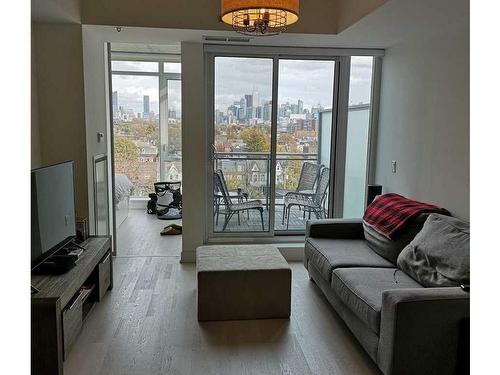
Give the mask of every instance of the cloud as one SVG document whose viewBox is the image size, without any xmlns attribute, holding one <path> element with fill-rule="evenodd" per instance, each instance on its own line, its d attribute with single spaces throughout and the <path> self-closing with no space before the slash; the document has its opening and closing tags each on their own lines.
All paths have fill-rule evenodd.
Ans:
<svg viewBox="0 0 500 375">
<path fill-rule="evenodd" d="M 246 94 L 252 94 L 253 90 L 258 90 L 261 101 L 270 100 L 272 93 L 272 59 L 250 58 L 219 57 L 215 58 L 215 107 L 223 112 L 234 102 L 239 100 Z M 319 103 L 325 107 L 331 107 L 333 99 L 334 61 L 304 60 L 289 60 L 281 59 L 279 66 L 279 75 L 278 96 L 279 104 L 288 102 L 295 103 L 300 99 L 304 102 L 304 107 L 309 108 Z M 356 103 L 369 101 L 372 71 L 372 57 L 353 57 L 352 61 L 350 85 L 350 101 Z"/>
<path fill-rule="evenodd" d="M 272 59 L 266 58 L 215 57 L 215 104 L 217 109 L 224 111 L 234 102 L 239 100 L 246 94 L 250 94 L 254 91 L 258 91 L 261 103 L 272 98 Z M 331 107 L 333 92 L 334 62 L 330 61 L 304 60 L 289 60 L 281 59 L 279 67 L 279 82 L 278 97 L 279 103 L 297 103 L 298 98 L 302 100 L 306 109 L 319 103 L 325 107 Z M 131 108 L 135 113 L 143 111 L 143 95 L 150 95 L 150 109 L 159 114 L 159 98 L 158 77 L 150 76 L 113 75 L 113 91 L 118 91 L 118 104 L 126 109 Z M 349 103 L 369 102 L 370 98 L 373 57 L 352 57 Z M 169 102 L 169 109 L 173 109 L 180 114 L 181 107 L 180 82 L 171 80 L 168 92 Z M 123 69 L 137 69 L 137 62 L 119 62 Z"/>
</svg>

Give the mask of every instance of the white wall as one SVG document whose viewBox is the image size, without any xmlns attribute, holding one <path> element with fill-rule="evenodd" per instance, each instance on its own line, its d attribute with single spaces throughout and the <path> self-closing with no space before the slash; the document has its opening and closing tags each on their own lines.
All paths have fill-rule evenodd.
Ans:
<svg viewBox="0 0 500 375">
<path fill-rule="evenodd" d="M 205 193 L 206 179 L 206 127 L 204 84 L 204 64 L 203 45 L 199 43 L 182 42 L 181 46 L 182 62 L 182 141 L 183 163 L 183 236 L 181 261 L 195 261 L 195 255 L 196 247 L 203 245 L 205 237 L 206 205 Z"/>
<path fill-rule="evenodd" d="M 74 23 L 33 23 L 33 43 L 34 63 L 32 69 L 32 73 L 36 72 L 35 88 L 37 97 L 32 103 L 38 110 L 33 121 L 34 131 L 32 135 L 35 141 L 38 135 L 40 156 L 39 165 L 43 166 L 69 160 L 73 160 L 75 164 L 75 186 L 76 212 L 79 217 L 87 217 L 88 213 L 87 180 L 86 159 L 84 89 L 82 54 L 82 26 Z"/>
<path fill-rule="evenodd" d="M 386 50 L 383 65 L 376 170 L 376 182 L 384 186 L 384 192 L 396 192 L 415 199 L 433 203 L 449 209 L 453 214 L 463 218 L 469 218 L 469 29 L 468 22 L 462 22 L 462 26 L 449 26 L 454 20 L 444 21 L 437 27 L 424 27 L 414 37 Z M 397 161 L 397 173 L 391 173 L 391 160 Z"/>
<path fill-rule="evenodd" d="M 205 168 L 206 132 L 204 108 L 205 104 L 204 85 L 203 44 L 194 42 L 181 42 L 182 65 L 182 80 L 183 124 L 182 128 L 183 150 L 183 196 L 183 240 L 181 261 L 194 261 L 196 247 L 203 244 L 205 236 Z M 185 31 L 150 29 L 135 30 L 127 29 L 117 33 L 113 28 L 84 25 L 83 31 L 86 129 L 87 139 L 87 153 L 89 208 L 89 223 L 93 231 L 93 192 L 92 157 L 98 154 L 106 154 L 109 146 L 109 115 L 106 107 L 107 93 L 105 74 L 105 42 L 123 42 L 136 43 L 147 42 L 159 44 L 179 41 L 189 36 Z M 100 143 L 97 142 L 97 132 L 103 132 L 106 138 Z"/>
<path fill-rule="evenodd" d="M 118 33 L 115 28 L 107 26 L 83 25 L 83 56 L 85 91 L 85 114 L 87 157 L 89 219 L 90 229 L 93 230 L 93 190 L 92 157 L 97 154 L 107 153 L 109 134 L 109 116 L 106 109 L 105 42 L 165 44 L 181 41 L 183 122 L 182 130 L 183 150 L 183 239 L 181 261 L 194 261 L 196 247 L 204 243 L 206 235 L 206 182 L 207 154 L 207 126 L 205 113 L 204 70 L 202 35 L 229 35 L 221 32 L 172 29 L 161 29 L 125 27 Z M 250 43 L 254 45 L 266 45 L 272 42 L 290 46 L 333 46 L 337 39 L 324 35 L 290 34 L 286 33 L 272 38 L 257 38 Z M 101 143 L 97 142 L 97 132 L 104 132 L 106 139 Z"/>
</svg>

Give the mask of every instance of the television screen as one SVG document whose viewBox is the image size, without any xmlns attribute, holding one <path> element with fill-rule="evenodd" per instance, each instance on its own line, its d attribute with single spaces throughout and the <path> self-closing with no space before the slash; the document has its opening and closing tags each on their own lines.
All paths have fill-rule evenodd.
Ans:
<svg viewBox="0 0 500 375">
<path fill-rule="evenodd" d="M 76 234 L 74 191 L 73 162 L 71 161 L 37 169 L 31 171 L 31 267 L 34 268 L 59 249 L 75 238 Z"/>
</svg>

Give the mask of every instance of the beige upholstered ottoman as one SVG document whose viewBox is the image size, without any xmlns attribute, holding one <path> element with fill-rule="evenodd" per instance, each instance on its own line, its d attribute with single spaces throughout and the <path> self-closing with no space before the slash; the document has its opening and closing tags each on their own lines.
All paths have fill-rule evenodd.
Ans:
<svg viewBox="0 0 500 375">
<path fill-rule="evenodd" d="M 269 245 L 216 245 L 197 247 L 198 316 L 199 321 L 218 320 L 262 319 L 269 318 L 289 318 L 291 305 L 291 270 L 288 264 L 276 247 Z"/>
</svg>

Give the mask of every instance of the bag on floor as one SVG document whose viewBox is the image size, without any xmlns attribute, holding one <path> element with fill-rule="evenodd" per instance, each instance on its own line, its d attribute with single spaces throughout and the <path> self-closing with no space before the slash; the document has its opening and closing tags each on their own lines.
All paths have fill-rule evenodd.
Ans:
<svg viewBox="0 0 500 375">
<path fill-rule="evenodd" d="M 155 193 L 150 193 L 149 196 L 150 199 L 147 204 L 147 213 L 150 214 L 156 214 L 157 212 L 157 194 Z"/>
<path fill-rule="evenodd" d="M 181 183 L 179 182 L 158 182 L 154 184 L 157 197 L 156 208 L 157 218 L 165 220 L 173 220 L 182 218 L 182 195 L 180 191 Z"/>
<path fill-rule="evenodd" d="M 182 210 L 175 208 L 168 207 L 157 211 L 157 215 L 158 219 L 165 220 L 175 220 L 182 219 Z"/>
</svg>

